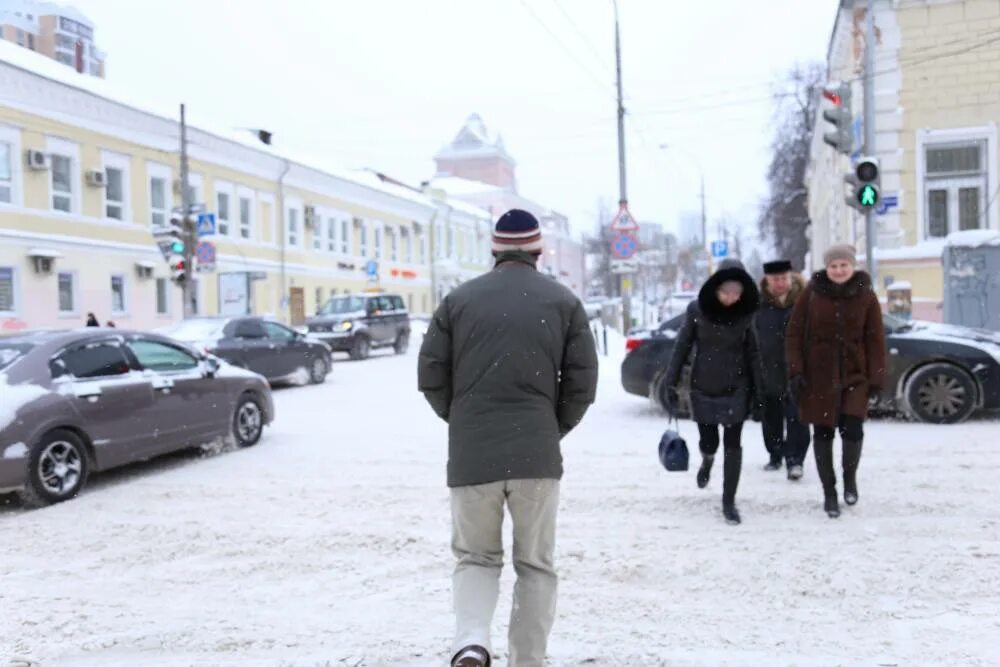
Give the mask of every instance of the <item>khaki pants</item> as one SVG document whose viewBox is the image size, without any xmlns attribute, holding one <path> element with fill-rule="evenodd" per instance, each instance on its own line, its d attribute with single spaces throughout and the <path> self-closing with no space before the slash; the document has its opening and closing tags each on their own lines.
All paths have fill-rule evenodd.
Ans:
<svg viewBox="0 0 1000 667">
<path fill-rule="evenodd" d="M 505 500 L 513 521 L 513 564 L 517 575 L 509 631 L 509 666 L 514 667 L 543 667 L 548 637 L 554 622 L 557 592 L 557 577 L 553 565 L 559 481 L 554 479 L 522 479 L 451 488 L 451 501 L 453 524 L 452 549 L 458 561 L 453 576 L 453 592 L 457 626 L 453 653 L 469 645 L 481 645 L 491 651 L 490 628 L 499 594 L 499 579 L 503 563 L 502 526 Z"/>
</svg>

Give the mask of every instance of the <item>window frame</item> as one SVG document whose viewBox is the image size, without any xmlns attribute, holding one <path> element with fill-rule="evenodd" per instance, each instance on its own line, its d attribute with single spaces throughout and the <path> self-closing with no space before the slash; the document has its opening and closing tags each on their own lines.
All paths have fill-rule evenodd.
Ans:
<svg viewBox="0 0 1000 667">
<path fill-rule="evenodd" d="M 134 221 L 131 213 L 130 190 L 131 177 L 130 168 L 130 157 L 119 153 L 101 150 L 102 166 L 106 176 L 106 184 L 102 191 L 103 205 L 102 217 L 106 220 L 123 223 L 128 223 Z M 110 179 L 108 171 L 113 169 L 121 172 L 121 201 L 111 200 L 108 195 L 108 189 L 110 185 Z M 119 208 L 121 217 L 117 218 L 109 214 L 108 208 L 113 206 Z"/>
<path fill-rule="evenodd" d="M 78 276 L 76 271 L 57 271 L 56 275 L 57 293 L 57 309 L 59 317 L 75 317 L 79 315 L 78 282 Z M 61 299 L 61 281 L 64 276 L 69 276 L 71 306 L 69 310 L 63 310 Z"/>
<path fill-rule="evenodd" d="M 126 274 L 111 274 L 109 277 L 109 282 L 111 302 L 110 311 L 113 316 L 123 316 L 128 315 L 129 304 L 128 293 L 128 283 Z M 116 278 L 121 280 L 122 306 L 121 310 L 116 310 L 114 300 L 114 286 Z"/>
<path fill-rule="evenodd" d="M 351 228 L 352 230 L 350 217 L 349 217 L 339 219 L 340 233 L 340 253 L 345 256 L 351 256 Z"/>
<path fill-rule="evenodd" d="M 16 128 L 0 124 L 0 142 L 9 146 L 9 161 L 10 179 L 5 187 L 10 187 L 10 201 L 0 200 L 0 207 L 20 207 L 22 200 L 22 170 L 19 163 L 19 156 L 21 156 L 21 149 L 20 131 Z"/>
<path fill-rule="evenodd" d="M 146 177 L 149 220 L 150 226 L 155 226 L 154 215 L 161 213 L 164 220 L 164 224 L 168 224 L 171 217 L 173 206 L 173 178 L 172 171 L 168 166 L 157 163 L 147 162 Z M 158 208 L 154 206 L 153 197 L 153 180 L 162 180 L 164 185 L 164 208 Z"/>
<path fill-rule="evenodd" d="M 335 254 L 339 246 L 339 240 L 338 238 L 340 223 L 338 218 L 334 216 L 325 216 L 326 232 L 324 241 L 325 251 L 330 254 Z"/>
<path fill-rule="evenodd" d="M 367 237 L 368 225 L 368 221 L 361 218 L 354 218 L 359 228 L 359 241 L 358 248 L 360 257 L 364 258 L 368 258 L 368 242 Z"/>
<path fill-rule="evenodd" d="M 285 205 L 284 226 L 283 232 L 286 246 L 292 248 L 302 248 L 304 241 L 303 235 L 304 229 L 304 224 L 302 207 L 301 203 L 291 203 L 286 201 Z M 294 221 L 295 229 L 293 233 L 292 227 Z"/>
<path fill-rule="evenodd" d="M 233 237 L 233 218 L 232 214 L 234 210 L 233 204 L 236 199 L 235 194 L 235 189 L 232 184 L 222 181 L 215 181 L 213 185 L 214 201 L 213 201 L 216 218 L 216 236 L 229 238 Z M 225 198 L 226 204 L 225 218 L 223 214 L 222 198 Z"/>
<path fill-rule="evenodd" d="M 80 147 L 77 143 L 53 137 L 48 137 L 46 143 L 46 151 L 50 159 L 49 178 L 49 210 L 57 215 L 72 216 L 80 215 L 81 210 L 81 184 L 80 161 Z M 56 157 L 65 158 L 69 165 L 69 193 L 61 192 L 57 193 L 55 189 L 55 173 L 54 162 Z M 57 197 L 69 199 L 69 210 L 65 211 L 55 207 L 55 201 Z"/>
<path fill-rule="evenodd" d="M 105 337 L 95 339 L 82 342 L 76 342 L 66 346 L 53 355 L 49 364 L 52 379 L 66 378 L 70 381 L 89 381 L 114 379 L 130 375 L 134 369 L 130 355 L 130 350 L 128 354 L 119 338 Z M 125 363 L 126 371 L 121 373 L 86 376 L 77 376 L 70 372 L 63 359 L 67 355 L 82 350 L 93 348 L 101 346 L 106 346 L 117 349 Z M 52 367 L 61 361 L 66 372 L 58 375 L 52 372 Z"/>
<path fill-rule="evenodd" d="M 141 371 L 146 370 L 155 373 L 162 373 L 166 374 L 177 373 L 189 373 L 200 368 L 200 360 L 183 347 L 160 340 L 155 339 L 144 336 L 134 336 L 125 341 L 125 345 L 126 349 L 137 364 L 137 370 Z M 157 345 L 171 350 L 178 353 L 191 360 L 194 364 L 181 368 L 174 368 L 168 369 L 152 368 L 145 365 L 133 347 L 133 343 L 143 343 Z"/>
<path fill-rule="evenodd" d="M 257 200 L 256 193 L 253 189 L 242 186 L 236 186 L 236 192 L 237 214 L 238 220 L 239 232 L 236 237 L 238 240 L 250 242 L 256 240 L 256 212 Z M 246 222 L 244 222 L 242 205 L 244 201 L 248 202 L 247 206 L 248 210 L 248 214 Z"/>
<path fill-rule="evenodd" d="M 949 200 L 954 197 L 955 202 L 948 201 L 948 233 L 959 230 L 960 214 L 958 199 L 958 190 L 977 180 L 982 192 L 980 198 L 980 220 L 979 229 L 1000 229 L 1000 206 L 988 206 L 990 199 L 1000 186 L 1000 160 L 997 148 L 998 133 L 996 123 L 984 126 L 940 129 L 921 129 L 916 132 L 917 173 L 916 177 L 917 241 L 942 241 L 945 237 L 931 235 L 929 194 L 931 190 L 949 189 Z M 928 173 L 927 149 L 963 146 L 974 142 L 982 142 L 982 176 L 953 175 L 937 178 Z M 934 187 L 935 183 L 944 186 L 948 182 L 947 187 Z"/>
<path fill-rule="evenodd" d="M 170 285 L 171 281 L 165 277 L 156 277 L 154 281 L 155 301 L 154 305 L 157 317 L 169 317 L 171 313 L 171 300 Z M 160 286 L 164 285 L 164 310 L 160 311 Z"/>
<path fill-rule="evenodd" d="M 19 278 L 17 266 L 8 266 L 0 265 L 0 271 L 10 271 L 11 289 L 11 304 L 12 308 L 8 310 L 4 310 L 0 309 L 0 317 L 16 317 L 19 312 L 20 301 L 19 294 Z"/>
</svg>

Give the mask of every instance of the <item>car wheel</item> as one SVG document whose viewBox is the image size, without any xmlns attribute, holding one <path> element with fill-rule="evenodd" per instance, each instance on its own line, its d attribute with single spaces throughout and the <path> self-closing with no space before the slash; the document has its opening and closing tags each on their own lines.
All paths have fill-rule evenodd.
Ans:
<svg viewBox="0 0 1000 667">
<path fill-rule="evenodd" d="M 397 355 L 403 355 L 408 351 L 409 343 L 409 333 L 400 333 L 394 345 L 394 350 Z"/>
<path fill-rule="evenodd" d="M 54 430 L 43 436 L 30 451 L 28 465 L 28 477 L 24 488 L 20 493 L 22 501 L 27 507 L 41 507 L 64 501 L 76 496 L 85 485 L 89 472 L 89 458 L 85 447 L 80 437 L 70 431 Z"/>
<path fill-rule="evenodd" d="M 313 384 L 322 384 L 326 379 L 328 371 L 328 366 L 326 360 L 321 356 L 315 356 L 311 362 L 309 371 L 310 377 L 310 382 Z"/>
<path fill-rule="evenodd" d="M 370 342 L 366 336 L 359 336 L 355 338 L 350 351 L 350 358 L 355 361 L 367 359 L 370 354 L 371 346 Z"/>
<path fill-rule="evenodd" d="M 233 435 L 239 447 L 248 447 L 254 445 L 260 440 L 264 425 L 264 413 L 258 400 L 250 394 L 244 394 L 240 398 L 235 409 L 233 419 Z"/>
<path fill-rule="evenodd" d="M 949 424 L 961 422 L 967 419 L 976 408 L 976 384 L 968 374 L 960 368 L 950 364 L 936 363 L 918 369 L 907 381 L 904 392 L 905 407 L 910 416 L 917 420 L 928 423 Z"/>
</svg>

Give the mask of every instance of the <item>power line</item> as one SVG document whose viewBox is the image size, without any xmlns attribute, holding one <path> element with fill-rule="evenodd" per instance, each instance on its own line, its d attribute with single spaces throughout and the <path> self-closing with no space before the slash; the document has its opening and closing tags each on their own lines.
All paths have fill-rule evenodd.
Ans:
<svg viewBox="0 0 1000 667">
<path fill-rule="evenodd" d="M 525 0 L 520 0 L 520 3 L 525 10 L 549 35 L 552 39 L 564 52 L 568 56 L 606 93 L 608 93 L 608 82 L 602 81 L 600 76 L 596 75 L 589 67 L 578 58 L 575 54 L 535 12 L 531 8 Z"/>
<path fill-rule="evenodd" d="M 581 39 L 588 47 L 591 52 L 602 67 L 607 66 L 600 51 L 588 37 L 583 32 L 558 0 L 551 0 L 558 10 Z"/>
</svg>

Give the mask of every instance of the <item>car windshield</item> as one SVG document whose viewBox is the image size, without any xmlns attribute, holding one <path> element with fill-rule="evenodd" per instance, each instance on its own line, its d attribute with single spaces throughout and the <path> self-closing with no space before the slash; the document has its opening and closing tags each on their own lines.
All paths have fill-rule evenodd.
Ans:
<svg viewBox="0 0 1000 667">
<path fill-rule="evenodd" d="M 176 339 L 186 341 L 197 341 L 221 337 L 223 330 L 228 320 L 206 319 L 189 319 L 181 322 L 169 328 L 164 330 L 165 334 Z"/>
<path fill-rule="evenodd" d="M 0 342 L 0 371 L 10 366 L 16 361 L 26 355 L 34 346 L 33 344 L 21 342 Z"/>
<path fill-rule="evenodd" d="M 913 328 L 913 323 L 889 314 L 883 314 L 883 321 L 885 330 L 890 333 L 906 331 Z"/>
<path fill-rule="evenodd" d="M 351 313 L 364 310 L 364 298 L 353 296 L 351 297 L 341 297 L 331 298 L 318 312 L 319 315 L 334 315 Z"/>
</svg>

